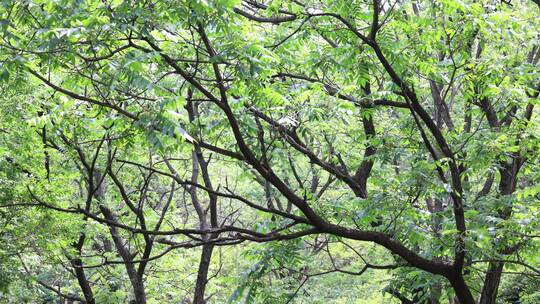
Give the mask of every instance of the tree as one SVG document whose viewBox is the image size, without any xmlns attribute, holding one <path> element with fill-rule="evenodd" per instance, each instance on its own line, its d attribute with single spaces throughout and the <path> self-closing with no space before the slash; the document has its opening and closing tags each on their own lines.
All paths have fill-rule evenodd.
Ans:
<svg viewBox="0 0 540 304">
<path fill-rule="evenodd" d="M 293 243 L 298 239 L 326 237 L 344 242 L 359 241 L 376 243 L 393 255 L 389 264 L 378 264 L 365 260 L 360 275 L 368 269 L 393 269 L 397 283 L 387 291 L 403 303 L 441 300 L 442 291 L 451 291 L 460 303 L 496 303 L 502 275 L 515 267 L 527 275 L 537 276 L 538 223 L 534 220 L 539 211 L 538 122 L 536 106 L 540 90 L 537 4 L 526 1 L 503 2 L 417 1 L 187 1 L 48 1 L 41 3 L 10 1 L 2 2 L 2 76 L 5 95 L 24 100 L 24 108 L 12 109 L 17 103 L 6 98 L 2 111 L 9 120 L 3 124 L 5 179 L 16 185 L 3 190 L 2 208 L 26 220 L 30 214 L 57 217 L 44 230 L 64 228 L 63 244 L 35 255 L 52 259 L 60 253 L 68 260 L 81 290 L 71 296 L 41 280 L 41 284 L 66 299 L 96 303 L 91 276 L 113 278 L 106 265 L 121 265 L 127 278 L 114 284 L 130 283 L 130 298 L 136 303 L 147 303 L 148 264 L 157 264 L 164 255 L 181 248 L 202 247 L 193 298 L 195 303 L 204 303 L 213 249 L 249 241 Z M 111 292 L 128 289 L 110 285 Z M 254 268 L 262 275 L 267 266 Z M 30 257 L 19 256 L 23 266 Z M 180 200 L 180 190 L 189 195 Z M 334 270 L 345 272 L 332 262 Z"/>
</svg>

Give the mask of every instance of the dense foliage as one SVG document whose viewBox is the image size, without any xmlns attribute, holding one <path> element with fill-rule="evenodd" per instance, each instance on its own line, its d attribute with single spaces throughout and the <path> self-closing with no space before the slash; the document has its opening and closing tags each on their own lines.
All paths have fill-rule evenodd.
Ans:
<svg viewBox="0 0 540 304">
<path fill-rule="evenodd" d="M 540 85 L 540 5 L 539 1 L 275 0 L 0 0 L 0 303 L 330 303 L 540 303 L 540 285 L 540 123 L 538 108 Z"/>
</svg>

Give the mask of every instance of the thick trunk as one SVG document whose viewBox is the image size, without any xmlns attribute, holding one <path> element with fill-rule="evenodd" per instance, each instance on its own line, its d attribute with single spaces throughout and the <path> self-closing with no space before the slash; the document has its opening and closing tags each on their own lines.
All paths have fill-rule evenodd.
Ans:
<svg viewBox="0 0 540 304">
<path fill-rule="evenodd" d="M 138 281 L 138 282 L 134 284 L 132 281 L 132 283 L 134 291 L 135 300 L 137 304 L 145 304 L 146 302 L 146 298 L 144 286 L 142 282 Z"/>
<path fill-rule="evenodd" d="M 202 304 L 206 303 L 205 300 L 205 290 L 207 282 L 209 268 L 213 249 L 214 245 L 212 244 L 204 244 L 202 250 L 201 257 L 199 265 L 197 279 L 195 289 L 194 304 Z"/>
<path fill-rule="evenodd" d="M 479 304 L 495 304 L 497 296 L 499 286 L 502 274 L 504 263 L 500 262 L 491 262 L 489 265 L 488 271 L 486 275 L 480 299 Z"/>
<path fill-rule="evenodd" d="M 460 304 L 475 304 L 475 301 L 473 296 L 470 290 L 466 284 L 462 275 L 459 275 L 454 278 L 450 279 L 450 282 L 458 299 Z"/>
<path fill-rule="evenodd" d="M 135 267 L 132 266 L 135 264 L 125 263 L 126 267 L 131 284 L 133 289 L 135 301 L 134 303 L 139 304 L 146 304 L 146 297 L 144 285 L 141 279 L 137 275 L 137 271 L 136 273 Z"/>
</svg>

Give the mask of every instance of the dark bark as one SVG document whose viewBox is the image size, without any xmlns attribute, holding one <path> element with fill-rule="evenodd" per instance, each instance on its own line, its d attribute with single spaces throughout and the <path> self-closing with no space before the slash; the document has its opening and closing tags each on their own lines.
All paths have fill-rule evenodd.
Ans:
<svg viewBox="0 0 540 304">
<path fill-rule="evenodd" d="M 488 271 L 485 278 L 484 283 L 481 294 L 479 304 L 492 304 L 496 303 L 497 296 L 503 268 L 505 263 L 499 262 L 491 262 L 489 264 Z"/>
<path fill-rule="evenodd" d="M 205 295 L 205 289 L 207 284 L 208 274 L 212 253 L 214 245 L 210 244 L 204 244 L 202 250 L 199 265 L 194 297 L 194 304 L 206 304 Z"/>
<path fill-rule="evenodd" d="M 442 94 L 443 95 L 441 87 L 442 87 L 432 80 L 430 80 L 430 85 L 432 96 L 434 100 L 435 108 L 435 120 L 437 125 L 441 128 L 441 120 L 444 122 L 449 130 L 454 130 L 454 125 L 450 115 L 450 112 L 448 106 L 443 98 Z"/>
<path fill-rule="evenodd" d="M 238 8 L 234 8 L 234 12 L 235 12 L 251 20 L 263 23 L 267 23 L 278 24 L 280 23 L 292 21 L 296 19 L 296 16 L 292 15 L 273 17 L 264 17 L 251 14 Z"/>
<path fill-rule="evenodd" d="M 482 111 L 486 114 L 486 116 L 487 120 L 490 127 L 494 129 L 499 128 L 500 124 L 497 114 L 494 109 L 490 101 L 486 98 L 482 98 L 479 100 Z"/>
<path fill-rule="evenodd" d="M 450 282 L 458 299 L 460 304 L 475 304 L 475 302 L 474 298 L 463 277 L 460 273 L 459 275 L 455 275 L 454 277 L 449 277 L 448 279 Z"/>
<path fill-rule="evenodd" d="M 94 304 L 96 303 L 94 298 L 93 295 L 92 289 L 88 280 L 87 279 L 83 266 L 82 261 L 80 258 L 75 258 L 70 260 L 71 265 L 74 269 L 77 280 L 87 304 Z"/>
<path fill-rule="evenodd" d="M 372 157 L 376 154 L 376 147 L 372 145 L 370 141 L 376 136 L 376 132 L 373 120 L 372 113 L 366 113 L 365 109 L 369 109 L 372 107 L 369 105 L 364 105 L 364 109 L 361 111 L 363 128 L 366 135 L 366 139 L 368 140 L 368 144 L 364 152 L 364 158 L 360 166 L 355 173 L 354 179 L 358 184 L 359 191 L 355 194 L 362 198 L 368 198 L 367 182 L 374 164 Z M 365 94 L 368 96 L 371 94 L 371 89 L 368 83 L 363 89 Z"/>
<path fill-rule="evenodd" d="M 389 291 L 390 294 L 395 297 L 401 301 L 401 304 L 414 304 L 414 302 L 413 301 L 409 299 L 398 291 L 394 289 L 393 289 Z"/>
<path fill-rule="evenodd" d="M 71 265 L 73 267 L 77 281 L 87 304 L 92 304 L 96 303 L 93 294 L 92 288 L 88 280 L 83 266 L 83 262 L 80 257 L 86 238 L 86 234 L 84 232 L 80 233 L 78 241 L 73 243 L 72 245 L 76 251 L 78 256 L 74 257 L 68 257 Z M 88 195 L 85 207 L 86 212 L 90 210 L 90 204 L 94 196 L 98 199 L 103 199 L 104 186 L 103 181 L 98 173 L 94 174 L 94 169 L 87 164 L 84 157 L 84 154 L 78 150 L 81 161 L 84 163 L 89 175 Z M 87 221 L 87 217 L 85 216 L 82 221 Z"/>
<path fill-rule="evenodd" d="M 116 248 L 119 255 L 122 259 L 128 275 L 130 282 L 131 283 L 136 304 L 146 304 L 146 297 L 144 285 L 142 279 L 138 274 L 134 264 L 132 260 L 132 256 L 128 249 L 125 245 L 123 240 L 120 236 L 115 225 L 108 225 L 110 233 Z M 117 222 L 116 218 L 109 209 L 103 206 L 100 206 L 100 209 L 106 219 L 111 222 Z"/>
<path fill-rule="evenodd" d="M 203 245 L 201 253 L 194 295 L 194 304 L 202 304 L 206 303 L 205 296 L 205 291 L 208 279 L 208 274 L 214 245 L 212 243 Z M 192 181 L 197 182 L 199 175 L 199 167 L 203 180 L 204 184 L 208 189 L 213 190 L 212 184 L 208 170 L 208 162 L 204 157 L 201 147 L 195 143 L 192 158 L 193 171 L 192 174 Z M 208 192 L 210 215 L 210 224 L 212 228 L 219 228 L 218 217 L 217 202 L 218 198 L 215 193 Z M 189 90 L 188 94 L 186 107 L 189 117 L 190 122 L 193 122 L 199 114 L 197 106 L 191 99 L 193 91 Z M 192 186 L 191 191 L 193 203 L 196 208 L 202 209 L 196 194 L 196 188 Z M 200 226 L 205 230 L 207 226 L 206 214 L 199 214 Z M 205 240 L 210 240 L 218 237 L 218 234 L 210 234 L 203 236 Z M 208 49 L 211 46 L 207 45 Z"/>
</svg>

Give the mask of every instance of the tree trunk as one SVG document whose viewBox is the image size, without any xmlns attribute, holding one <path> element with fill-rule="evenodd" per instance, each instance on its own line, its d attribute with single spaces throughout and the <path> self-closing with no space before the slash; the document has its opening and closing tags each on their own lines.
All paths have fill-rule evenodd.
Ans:
<svg viewBox="0 0 540 304">
<path fill-rule="evenodd" d="M 466 284 L 462 275 L 459 275 L 454 278 L 450 279 L 449 279 L 451 284 L 458 299 L 460 304 L 475 304 L 475 301 L 470 290 Z"/>
<path fill-rule="evenodd" d="M 504 263 L 500 262 L 490 262 L 489 264 L 488 271 L 486 275 L 480 299 L 479 304 L 495 304 L 498 292 L 498 288 L 500 283 Z"/>
<path fill-rule="evenodd" d="M 79 285 L 82 291 L 87 304 L 96 304 L 91 287 L 86 277 L 84 270 L 84 268 L 82 268 L 82 260 L 79 258 L 75 258 L 70 260 L 71 265 L 74 269 Z"/>
<path fill-rule="evenodd" d="M 141 277 L 138 274 L 129 251 L 124 244 L 124 240 L 120 236 L 117 229 L 114 225 L 108 225 L 110 233 L 116 248 L 118 254 L 122 259 L 132 286 L 135 300 L 136 304 L 146 304 L 146 298 L 144 284 Z M 115 217 L 109 209 L 103 206 L 100 206 L 100 209 L 106 219 L 112 222 L 118 223 Z"/>
<path fill-rule="evenodd" d="M 504 262 L 490 262 L 489 264 L 488 271 L 485 277 L 484 284 L 480 298 L 479 304 L 495 304 L 498 292 L 498 288 L 501 280 L 502 272 L 504 266 Z M 501 179 L 499 185 L 499 190 L 501 195 L 504 196 L 513 194 L 516 188 L 517 177 L 516 177 L 519 171 L 519 162 L 516 157 L 512 161 L 504 164 L 500 171 Z M 507 206 L 499 211 L 498 217 L 504 220 L 509 219 L 512 213 L 512 206 Z M 503 252 L 499 251 L 498 253 L 503 253 Z"/>
<path fill-rule="evenodd" d="M 210 263 L 213 249 L 214 245 L 212 244 L 204 244 L 202 250 L 201 257 L 199 265 L 194 297 L 194 304 L 204 304 L 206 303 L 204 295 L 205 295 L 205 291 Z"/>
</svg>

